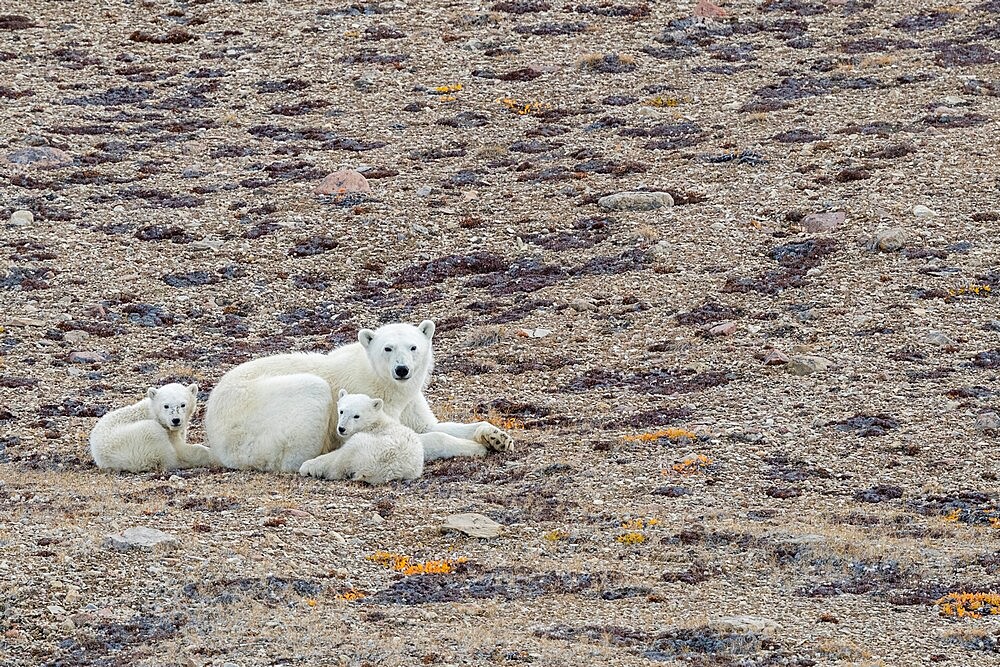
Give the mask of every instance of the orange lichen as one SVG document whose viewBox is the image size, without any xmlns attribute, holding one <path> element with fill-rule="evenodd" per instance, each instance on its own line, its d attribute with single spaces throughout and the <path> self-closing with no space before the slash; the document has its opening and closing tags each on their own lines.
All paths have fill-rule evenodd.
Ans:
<svg viewBox="0 0 1000 667">
<path fill-rule="evenodd" d="M 569 532 L 565 530 L 561 529 L 558 529 L 547 532 L 543 537 L 547 540 L 551 542 L 562 541 L 567 540 L 570 536 Z"/>
<path fill-rule="evenodd" d="M 436 87 L 432 89 L 432 93 L 443 95 L 462 91 L 464 88 L 463 84 L 459 83 L 454 83 Z"/>
<path fill-rule="evenodd" d="M 952 297 L 964 295 L 985 296 L 989 296 L 992 292 L 991 284 L 983 284 L 981 285 L 972 285 L 955 289 L 949 289 L 949 296 Z"/>
<path fill-rule="evenodd" d="M 643 533 L 635 531 L 630 531 L 619 535 L 615 538 L 617 542 L 627 545 L 634 545 L 644 543 L 647 538 Z"/>
<path fill-rule="evenodd" d="M 1000 594 L 992 593 L 951 593 L 935 602 L 940 608 L 941 616 L 954 616 L 958 618 L 968 617 L 973 618 L 980 618 L 985 615 L 1000 615 Z"/>
<path fill-rule="evenodd" d="M 676 107 L 683 103 L 686 100 L 672 97 L 665 97 L 657 96 L 643 103 L 647 106 L 662 108 L 667 107 L 669 108 Z"/>
<path fill-rule="evenodd" d="M 685 438 L 693 440 L 697 438 L 696 434 L 685 429 L 673 427 L 648 433 L 633 435 L 627 435 L 622 438 L 627 441 L 652 442 L 662 439 L 676 440 Z"/>
<path fill-rule="evenodd" d="M 674 464 L 671 468 L 673 472 L 681 474 L 693 474 L 702 471 L 713 463 L 713 460 L 705 455 L 700 454 Z"/>
<path fill-rule="evenodd" d="M 525 102 L 519 101 L 513 98 L 502 98 L 497 101 L 505 106 L 509 110 L 518 115 L 524 115 L 539 114 L 552 108 L 550 104 L 539 102 Z"/>
<path fill-rule="evenodd" d="M 462 557 L 446 560 L 433 560 L 421 562 L 415 562 L 408 556 L 387 552 L 380 551 L 368 557 L 369 560 L 388 568 L 400 572 L 405 575 L 440 574 L 452 573 L 457 565 L 467 562 L 468 558 Z"/>
</svg>

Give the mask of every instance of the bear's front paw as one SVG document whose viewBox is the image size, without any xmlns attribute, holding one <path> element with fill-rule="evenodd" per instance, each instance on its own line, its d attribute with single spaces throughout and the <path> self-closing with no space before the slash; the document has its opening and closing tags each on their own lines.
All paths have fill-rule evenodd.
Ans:
<svg viewBox="0 0 1000 667">
<path fill-rule="evenodd" d="M 321 462 L 317 462 L 317 459 L 312 459 L 304 462 L 300 467 L 299 474 L 303 476 L 309 476 L 321 478 L 324 477 L 324 467 Z"/>
<path fill-rule="evenodd" d="M 514 441 L 512 437 L 505 431 L 487 422 L 481 422 L 476 432 L 475 440 L 486 446 L 489 449 L 497 451 L 509 451 L 513 449 Z"/>
</svg>

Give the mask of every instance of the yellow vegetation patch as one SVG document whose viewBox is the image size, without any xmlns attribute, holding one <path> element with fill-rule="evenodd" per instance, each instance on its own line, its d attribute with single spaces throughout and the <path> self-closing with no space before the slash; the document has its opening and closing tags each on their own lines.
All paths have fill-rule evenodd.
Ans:
<svg viewBox="0 0 1000 667">
<path fill-rule="evenodd" d="M 675 473 L 684 474 L 694 474 L 702 471 L 713 463 L 713 460 L 705 455 L 700 454 L 674 464 L 671 468 Z"/>
<path fill-rule="evenodd" d="M 503 98 L 498 101 L 510 111 L 519 115 L 528 115 L 542 113 L 552 108 L 549 104 L 535 101 L 531 102 L 525 102 L 512 98 Z"/>
<path fill-rule="evenodd" d="M 570 535 L 568 531 L 561 529 L 558 529 L 547 532 L 543 537 L 548 541 L 553 542 L 560 541 L 564 541 L 568 539 Z"/>
<path fill-rule="evenodd" d="M 949 295 L 951 297 L 964 295 L 987 296 L 992 293 L 992 287 L 988 284 L 984 284 L 982 285 L 973 285 L 956 289 L 949 289 Z"/>
<path fill-rule="evenodd" d="M 337 595 L 336 599 L 345 601 L 349 602 L 353 602 L 364 598 L 366 594 L 360 591 L 353 589 L 351 589 Z"/>
<path fill-rule="evenodd" d="M 617 542 L 627 545 L 634 545 L 644 543 L 647 538 L 642 532 L 632 531 L 621 534 L 616 537 Z"/>
<path fill-rule="evenodd" d="M 946 616 L 980 618 L 985 615 L 1000 615 L 1000 594 L 992 593 L 952 593 L 936 601 L 942 616 Z"/>
<path fill-rule="evenodd" d="M 682 98 L 657 96 L 642 103 L 646 106 L 661 108 L 669 108 L 676 107 L 688 100 Z"/>
<path fill-rule="evenodd" d="M 622 438 L 627 441 L 651 442 L 666 438 L 666 439 L 675 440 L 685 438 L 693 440 L 697 438 L 696 434 L 685 429 L 679 428 L 668 428 L 653 432 L 635 435 L 627 435 Z"/>
<path fill-rule="evenodd" d="M 408 556 L 387 552 L 380 551 L 368 557 L 369 560 L 388 568 L 400 572 L 405 575 L 438 574 L 452 573 L 457 565 L 467 562 L 468 558 L 462 557 L 451 560 L 433 560 L 421 562 L 415 562 Z"/>
<path fill-rule="evenodd" d="M 462 91 L 464 88 L 463 84 L 459 83 L 455 83 L 436 87 L 432 89 L 432 93 L 443 95 Z"/>
<path fill-rule="evenodd" d="M 660 524 L 660 520 L 655 518 L 646 519 L 640 518 L 624 521 L 620 527 L 626 531 L 615 537 L 616 542 L 627 545 L 635 545 L 644 543 L 648 538 L 642 531 Z"/>
</svg>

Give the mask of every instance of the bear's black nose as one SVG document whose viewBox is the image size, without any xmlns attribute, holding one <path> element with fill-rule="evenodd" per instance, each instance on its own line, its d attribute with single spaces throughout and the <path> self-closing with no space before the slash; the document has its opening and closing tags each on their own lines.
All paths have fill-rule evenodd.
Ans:
<svg viewBox="0 0 1000 667">
<path fill-rule="evenodd" d="M 406 379 L 409 374 L 409 370 L 407 366 L 403 365 L 395 366 L 394 373 L 397 379 Z"/>
<path fill-rule="evenodd" d="M 179 418 L 173 418 L 172 421 L 173 425 L 176 426 L 180 424 L 181 423 L 181 419 Z"/>
<path fill-rule="evenodd" d="M 342 434 L 346 433 L 346 427 L 340 426 L 338 427 L 338 431 L 341 435 Z"/>
</svg>

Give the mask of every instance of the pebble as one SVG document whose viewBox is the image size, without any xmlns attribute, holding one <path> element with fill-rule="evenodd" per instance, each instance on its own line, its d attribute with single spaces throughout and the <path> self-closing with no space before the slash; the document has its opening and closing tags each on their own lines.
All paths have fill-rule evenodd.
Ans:
<svg viewBox="0 0 1000 667">
<path fill-rule="evenodd" d="M 598 309 L 597 305 L 592 301 L 584 299 L 575 299 L 569 304 L 572 309 L 578 312 L 591 311 L 597 311 Z"/>
<path fill-rule="evenodd" d="M 824 371 L 834 365 L 832 361 L 823 357 L 814 355 L 797 355 L 790 358 L 786 365 L 786 369 L 790 374 L 802 376 Z"/>
<path fill-rule="evenodd" d="M 941 347 L 951 347 L 957 345 L 956 341 L 943 332 L 937 331 L 930 331 L 921 338 L 923 342 L 935 345 Z"/>
<path fill-rule="evenodd" d="M 806 216 L 802 219 L 802 224 L 806 232 L 811 233 L 818 233 L 831 232 L 835 230 L 846 221 L 846 213 L 842 212 L 824 212 L 822 213 L 813 213 Z"/>
<path fill-rule="evenodd" d="M 363 74 L 356 79 L 353 83 L 356 90 L 363 92 L 370 92 L 376 89 L 377 85 L 375 77 L 370 74 Z"/>
<path fill-rule="evenodd" d="M 11 214 L 9 221 L 10 224 L 16 226 L 26 226 L 32 224 L 34 221 L 34 217 L 31 211 L 25 210 L 18 210 Z"/>
<path fill-rule="evenodd" d="M 89 338 L 89 333 L 81 330 L 72 330 L 63 334 L 63 340 L 72 344 L 80 343 Z"/>
<path fill-rule="evenodd" d="M 764 617 L 750 616 L 732 616 L 713 619 L 708 622 L 708 627 L 721 634 L 739 635 L 756 634 L 772 637 L 778 634 L 780 627 L 776 621 Z"/>
<path fill-rule="evenodd" d="M 763 360 L 764 365 L 771 366 L 787 364 L 789 361 L 789 357 L 784 353 L 776 349 L 771 349 L 765 356 Z"/>
<path fill-rule="evenodd" d="M 1000 319 L 994 319 L 987 323 L 985 326 L 986 329 L 992 331 L 1000 332 Z"/>
<path fill-rule="evenodd" d="M 976 431 L 980 433 L 995 433 L 1000 432 L 1000 414 L 994 411 L 990 411 L 979 414 L 976 419 L 974 426 Z"/>
<path fill-rule="evenodd" d="M 906 233 L 904 229 L 897 227 L 880 230 L 876 233 L 872 241 L 872 247 L 882 252 L 896 252 L 902 249 L 906 242 Z"/>
<path fill-rule="evenodd" d="M 936 212 L 924 205 L 915 205 L 912 210 L 913 215 L 919 218 L 923 218 L 930 217 L 936 215 Z"/>
<path fill-rule="evenodd" d="M 429 196 L 432 192 L 432 188 L 428 185 L 420 186 L 416 191 L 416 195 L 421 197 L 425 197 Z"/>
<path fill-rule="evenodd" d="M 168 533 L 150 527 L 140 526 L 127 529 L 123 533 L 107 535 L 105 545 L 113 550 L 126 552 L 135 550 L 150 551 L 160 550 L 161 551 L 179 549 L 179 543 L 177 539 Z"/>
<path fill-rule="evenodd" d="M 72 156 L 64 151 L 50 147 L 45 146 L 41 147 L 31 147 L 18 150 L 8 154 L 6 159 L 10 164 L 27 165 L 42 168 L 52 168 L 66 166 L 73 162 Z"/>
<path fill-rule="evenodd" d="M 361 174 L 354 170 L 340 170 L 327 175 L 315 189 L 314 192 L 321 195 L 338 195 L 356 192 L 369 193 L 372 191 L 367 179 Z"/>
<path fill-rule="evenodd" d="M 107 357 L 104 353 L 96 351 L 71 351 L 68 356 L 68 361 L 72 363 L 100 363 L 106 361 Z"/>
<path fill-rule="evenodd" d="M 503 526 L 484 515 L 476 513 L 462 513 L 448 516 L 441 528 L 442 532 L 457 531 L 473 537 L 484 538 L 490 538 L 498 536 Z"/>
<path fill-rule="evenodd" d="M 648 211 L 666 207 L 672 207 L 674 203 L 672 196 L 665 192 L 621 192 L 600 198 L 598 204 L 602 209 L 616 211 Z"/>
</svg>

